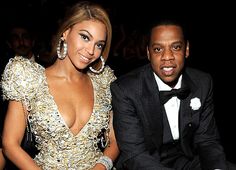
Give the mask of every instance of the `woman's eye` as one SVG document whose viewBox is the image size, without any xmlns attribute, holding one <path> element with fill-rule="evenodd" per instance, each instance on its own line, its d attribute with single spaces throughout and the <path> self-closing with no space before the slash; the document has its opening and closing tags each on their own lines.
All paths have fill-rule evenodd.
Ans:
<svg viewBox="0 0 236 170">
<path fill-rule="evenodd" d="M 97 44 L 97 46 L 99 49 L 103 49 L 104 45 L 105 44 Z"/>
<path fill-rule="evenodd" d="M 89 41 L 89 37 L 87 35 L 81 34 L 80 33 L 81 38 L 86 41 Z"/>
</svg>

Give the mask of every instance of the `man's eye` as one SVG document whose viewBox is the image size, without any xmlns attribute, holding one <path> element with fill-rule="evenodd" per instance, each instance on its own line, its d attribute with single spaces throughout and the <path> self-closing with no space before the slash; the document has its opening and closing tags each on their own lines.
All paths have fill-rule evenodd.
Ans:
<svg viewBox="0 0 236 170">
<path fill-rule="evenodd" d="M 179 50 L 183 47 L 180 45 L 174 45 L 173 48 L 175 50 Z"/>
<path fill-rule="evenodd" d="M 157 52 L 161 52 L 161 48 L 154 48 L 154 51 Z"/>
<path fill-rule="evenodd" d="M 10 40 L 11 38 L 11 41 L 14 41 L 20 39 L 20 37 L 16 35 L 12 35 L 14 36 L 11 36 Z"/>
<path fill-rule="evenodd" d="M 25 33 L 23 34 L 22 34 L 21 38 L 27 40 L 31 39 L 31 36 L 29 34 Z"/>
</svg>

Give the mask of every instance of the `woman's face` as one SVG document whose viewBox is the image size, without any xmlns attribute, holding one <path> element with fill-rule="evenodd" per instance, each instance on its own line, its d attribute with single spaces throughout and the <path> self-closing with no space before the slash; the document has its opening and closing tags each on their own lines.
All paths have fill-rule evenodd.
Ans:
<svg viewBox="0 0 236 170">
<path fill-rule="evenodd" d="M 80 23 L 75 24 L 75 25 L 66 31 L 64 32 L 63 36 L 68 46 L 68 57 L 74 66 L 78 69 L 83 69 L 100 57 L 106 42 L 106 35 L 107 31 L 105 25 L 101 22 L 93 20 L 87 20 Z"/>
</svg>

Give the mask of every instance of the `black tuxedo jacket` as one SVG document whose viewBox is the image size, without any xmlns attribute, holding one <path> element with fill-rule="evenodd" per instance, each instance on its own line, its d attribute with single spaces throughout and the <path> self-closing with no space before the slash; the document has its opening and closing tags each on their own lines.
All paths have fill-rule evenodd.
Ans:
<svg viewBox="0 0 236 170">
<path fill-rule="evenodd" d="M 168 169 L 163 166 L 160 161 L 160 147 L 162 146 L 163 136 L 163 112 L 164 106 L 160 104 L 158 87 L 150 64 L 148 64 L 118 78 L 118 79 L 111 84 L 112 102 L 114 114 L 114 128 L 119 148 L 121 153 L 117 163 L 117 168 L 133 170 L 149 170 Z M 214 118 L 213 94 L 212 79 L 210 75 L 191 68 L 186 68 L 183 73 L 182 86 L 187 85 L 191 91 L 189 96 L 185 99 L 181 101 L 179 113 L 179 129 L 180 137 L 179 139 L 182 150 L 187 158 L 192 159 L 194 155 L 198 154 L 201 162 L 202 169 L 212 170 L 215 168 L 220 168 L 225 169 L 226 165 L 224 152 L 219 140 L 219 136 Z M 201 104 L 200 108 L 196 110 L 191 108 L 190 103 L 191 99 L 198 97 L 200 100 Z"/>
</svg>

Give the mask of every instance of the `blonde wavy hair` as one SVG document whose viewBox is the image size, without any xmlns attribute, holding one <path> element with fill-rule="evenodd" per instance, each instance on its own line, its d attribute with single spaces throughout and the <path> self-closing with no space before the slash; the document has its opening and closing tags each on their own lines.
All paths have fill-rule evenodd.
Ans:
<svg viewBox="0 0 236 170">
<path fill-rule="evenodd" d="M 65 31 L 73 26 L 78 23 L 80 23 L 87 20 L 93 20 L 102 22 L 105 26 L 107 31 L 106 40 L 106 42 L 104 48 L 102 52 L 102 55 L 105 61 L 107 60 L 109 53 L 111 44 L 112 34 L 112 28 L 108 14 L 104 8 L 98 4 L 96 4 L 92 2 L 84 1 L 80 1 L 72 6 L 71 8 L 68 8 L 67 13 L 66 11 L 65 16 L 61 23 L 57 33 L 54 40 L 55 43 L 53 44 L 52 53 L 53 56 L 56 56 L 56 53 L 57 43 Z M 98 68 L 100 64 L 96 63 L 95 64 L 94 68 Z"/>
</svg>

